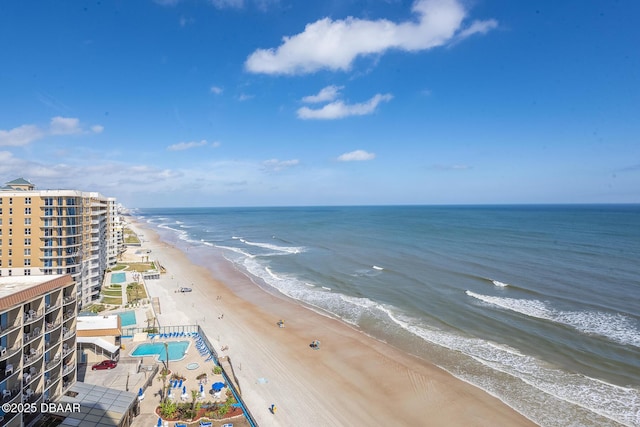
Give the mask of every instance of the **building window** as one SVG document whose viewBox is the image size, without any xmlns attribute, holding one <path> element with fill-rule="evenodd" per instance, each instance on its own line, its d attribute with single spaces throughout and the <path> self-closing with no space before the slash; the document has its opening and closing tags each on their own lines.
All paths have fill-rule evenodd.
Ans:
<svg viewBox="0 0 640 427">
<path fill-rule="evenodd" d="M 12 239 L 8 239 L 8 246 L 12 246 Z"/>
<path fill-rule="evenodd" d="M 45 275 L 49 275 L 53 274 L 52 271 L 52 269 L 44 269 L 43 271 Z"/>
<path fill-rule="evenodd" d="M 10 237 L 12 234 L 12 229 L 11 228 L 8 230 L 9 232 Z"/>
<path fill-rule="evenodd" d="M 31 209 L 32 208 L 28 207 L 26 208 L 25 209 L 25 215 L 30 215 L 31 213 Z"/>
<path fill-rule="evenodd" d="M 45 208 L 44 213 L 45 216 L 53 216 L 53 209 L 51 208 Z"/>
<path fill-rule="evenodd" d="M 26 197 L 25 200 L 25 204 L 31 204 L 31 199 L 30 197 Z"/>
<path fill-rule="evenodd" d="M 31 218 L 25 218 L 25 225 L 30 225 L 31 223 Z M 1 222 L 0 224 L 1 226 Z"/>
<path fill-rule="evenodd" d="M 26 256 L 30 256 L 31 254 L 31 249 L 29 248 L 25 248 L 24 251 L 24 255 Z"/>
<path fill-rule="evenodd" d="M 12 270 L 8 270 L 8 276 L 12 276 Z"/>
<path fill-rule="evenodd" d="M 31 239 L 29 238 L 25 238 L 24 241 L 24 245 L 26 246 L 30 246 L 31 244 Z"/>
<path fill-rule="evenodd" d="M 12 225 L 13 223 L 13 222 L 12 218 L 9 218 L 9 225 Z"/>
<path fill-rule="evenodd" d="M 9 204 L 12 204 L 13 200 L 12 198 L 9 198 Z"/>
<path fill-rule="evenodd" d="M 13 208 L 9 208 L 9 215 L 12 215 L 13 210 L 11 209 Z"/>
<path fill-rule="evenodd" d="M 11 256 L 12 256 L 12 249 L 8 249 L 8 255 Z"/>
<path fill-rule="evenodd" d="M 8 266 L 12 266 L 12 261 L 10 258 L 8 261 Z"/>
<path fill-rule="evenodd" d="M 24 275 L 26 276 L 30 276 L 31 274 L 31 270 L 29 269 L 25 269 L 24 271 Z"/>
<path fill-rule="evenodd" d="M 29 259 L 24 259 L 24 265 L 26 266 L 30 266 L 31 264 L 31 260 Z"/>
<path fill-rule="evenodd" d="M 26 235 L 31 235 L 31 228 L 25 228 L 24 233 Z"/>
<path fill-rule="evenodd" d="M 53 198 L 45 198 L 44 201 L 44 205 L 47 206 L 53 206 Z"/>
</svg>

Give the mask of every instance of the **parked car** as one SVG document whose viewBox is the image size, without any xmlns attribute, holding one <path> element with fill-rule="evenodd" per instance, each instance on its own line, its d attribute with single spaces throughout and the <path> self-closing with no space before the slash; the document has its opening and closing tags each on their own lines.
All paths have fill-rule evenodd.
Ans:
<svg viewBox="0 0 640 427">
<path fill-rule="evenodd" d="M 117 365 L 117 361 L 107 360 L 102 361 L 102 362 L 95 364 L 92 366 L 92 370 L 107 370 L 115 368 Z"/>
</svg>

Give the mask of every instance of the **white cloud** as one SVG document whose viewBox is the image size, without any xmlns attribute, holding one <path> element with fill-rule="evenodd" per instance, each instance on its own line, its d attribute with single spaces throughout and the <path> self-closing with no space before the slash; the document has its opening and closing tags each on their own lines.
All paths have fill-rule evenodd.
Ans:
<svg viewBox="0 0 640 427">
<path fill-rule="evenodd" d="M 36 125 L 24 125 L 8 130 L 0 130 L 0 146 L 23 146 L 35 141 L 51 135 L 66 135 L 81 134 L 90 132 L 95 133 L 101 133 L 105 128 L 100 125 L 95 125 L 91 126 L 90 131 L 84 130 L 81 126 L 78 118 L 62 117 L 58 116 L 51 119 L 48 130 L 44 130 Z"/>
<path fill-rule="evenodd" d="M 285 160 L 271 159 L 263 162 L 262 164 L 264 169 L 268 171 L 276 172 L 295 166 L 299 165 L 299 160 L 297 159 Z"/>
<path fill-rule="evenodd" d="M 325 105 L 319 109 L 312 109 L 307 107 L 303 107 L 297 110 L 297 117 L 303 119 L 337 119 L 352 116 L 358 116 L 372 114 L 378 106 L 380 102 L 392 100 L 393 96 L 389 94 L 377 94 L 366 102 L 355 104 L 346 104 L 342 101 L 336 101 Z"/>
<path fill-rule="evenodd" d="M 373 160 L 376 156 L 374 153 L 370 153 L 366 151 L 362 150 L 356 150 L 351 152 L 345 153 L 339 156 L 337 160 L 342 162 L 355 161 L 364 161 Z"/>
<path fill-rule="evenodd" d="M 210 88 L 210 92 L 215 94 L 217 95 L 222 94 L 223 90 L 223 89 L 217 86 L 213 86 Z"/>
<path fill-rule="evenodd" d="M 321 69 L 340 70 L 349 70 L 354 60 L 359 56 L 381 54 L 390 49 L 397 49 L 407 51 L 421 51 L 444 45 L 452 41 L 477 33 L 484 33 L 497 26 L 496 20 L 476 21 L 468 28 L 461 29 L 467 13 L 458 0 L 416 0 L 411 8 L 417 19 L 398 23 L 383 19 L 373 21 L 351 17 L 341 20 L 326 18 L 307 24 L 303 32 L 292 36 L 285 36 L 281 45 L 276 48 L 255 50 L 246 60 L 245 67 L 249 72 L 271 74 L 298 74 L 311 73 Z"/>
<path fill-rule="evenodd" d="M 463 30 L 457 35 L 457 39 L 461 40 L 474 34 L 485 34 L 489 31 L 498 27 L 498 21 L 491 19 L 486 21 L 474 21 L 470 26 Z"/>
<path fill-rule="evenodd" d="M 306 103 L 315 103 L 326 102 L 335 100 L 338 96 L 340 92 L 345 86 L 340 86 L 330 85 L 320 90 L 320 92 L 316 95 L 307 96 L 302 98 L 302 101 Z"/>
<path fill-rule="evenodd" d="M 245 5 L 243 0 L 210 0 L 211 4 L 212 4 L 217 8 L 221 9 L 228 8 L 241 8 Z"/>
<path fill-rule="evenodd" d="M 251 95 L 242 93 L 242 94 L 239 95 L 237 99 L 242 102 L 245 101 L 249 100 L 255 97 L 253 96 L 255 95 Z"/>
<path fill-rule="evenodd" d="M 35 125 L 23 125 L 9 130 L 0 130 L 0 146 L 23 146 L 41 138 L 46 134 Z"/>
<path fill-rule="evenodd" d="M 207 141 L 205 140 L 200 140 L 202 141 L 182 142 L 171 145 L 166 149 L 169 151 L 180 151 L 207 145 Z"/>
<path fill-rule="evenodd" d="M 63 117 L 58 116 L 51 119 L 50 124 L 50 134 L 55 135 L 64 135 L 77 134 L 82 132 L 79 119 L 75 118 L 71 118 Z"/>
</svg>

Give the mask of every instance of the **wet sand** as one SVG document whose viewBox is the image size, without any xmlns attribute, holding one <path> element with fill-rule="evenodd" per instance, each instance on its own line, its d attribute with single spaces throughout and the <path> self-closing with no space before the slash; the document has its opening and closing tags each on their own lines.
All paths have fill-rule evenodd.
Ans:
<svg viewBox="0 0 640 427">
<path fill-rule="evenodd" d="M 244 401 L 260 426 L 499 426 L 531 426 L 535 424 L 487 393 L 454 377 L 430 363 L 402 352 L 358 331 L 341 321 L 315 312 L 283 296 L 266 292 L 222 258 L 191 261 L 184 252 L 162 241 L 151 227 L 127 217 L 131 228 L 144 235 L 143 248 L 151 250 L 150 258 L 159 261 L 167 270 L 160 280 L 146 281 L 151 296 L 160 299 L 160 325 L 200 324 L 220 355 L 230 356 Z M 312 350 L 308 344 L 317 339 L 321 342 L 320 350 Z M 179 286 L 192 287 L 191 293 L 175 293 Z M 286 327 L 280 329 L 276 323 L 284 318 Z M 273 403 L 278 408 L 275 415 L 268 410 Z"/>
</svg>

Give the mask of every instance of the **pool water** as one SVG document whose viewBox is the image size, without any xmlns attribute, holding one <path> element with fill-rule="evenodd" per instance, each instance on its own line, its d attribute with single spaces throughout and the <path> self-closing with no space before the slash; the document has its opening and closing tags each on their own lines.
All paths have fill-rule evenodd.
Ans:
<svg viewBox="0 0 640 427">
<path fill-rule="evenodd" d="M 160 361 L 166 361 L 166 351 L 164 342 L 158 343 L 144 343 L 137 346 L 135 350 L 131 354 L 131 356 L 144 356 L 157 355 L 157 359 Z M 169 361 L 174 361 L 184 359 L 186 351 L 189 346 L 189 341 L 178 341 L 176 342 L 167 342 L 168 348 Z"/>
<path fill-rule="evenodd" d="M 116 273 L 112 273 L 111 278 L 111 283 L 122 283 L 126 281 L 126 273 L 124 272 L 120 272 Z"/>
<path fill-rule="evenodd" d="M 126 327 L 124 326 L 136 325 L 137 323 L 135 313 L 134 311 L 129 311 L 120 313 L 119 314 L 121 322 L 121 326 Z"/>
</svg>

